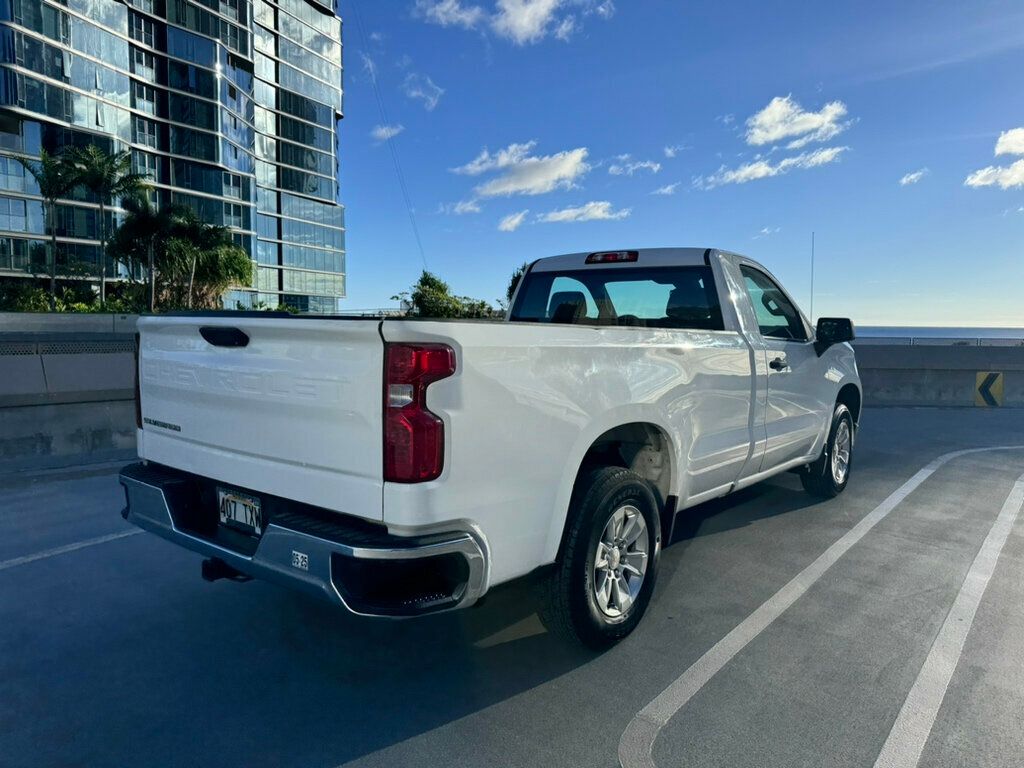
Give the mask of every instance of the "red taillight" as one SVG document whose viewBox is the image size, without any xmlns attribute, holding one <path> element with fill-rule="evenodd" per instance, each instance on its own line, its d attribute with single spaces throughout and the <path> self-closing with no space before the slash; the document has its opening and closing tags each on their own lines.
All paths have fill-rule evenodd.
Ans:
<svg viewBox="0 0 1024 768">
<path fill-rule="evenodd" d="M 601 252 L 589 254 L 586 260 L 586 264 L 598 264 L 624 262 L 638 262 L 638 251 L 619 251 L 617 252 Z"/>
<path fill-rule="evenodd" d="M 135 345 L 134 356 L 135 364 L 134 387 L 135 409 L 136 424 L 138 429 L 143 429 L 141 406 L 140 375 L 139 367 L 140 353 L 140 334 L 135 333 Z"/>
<path fill-rule="evenodd" d="M 441 419 L 426 408 L 426 390 L 430 383 L 453 375 L 456 369 L 455 353 L 450 346 L 438 344 L 387 344 L 385 351 L 384 403 L 384 479 L 390 482 L 413 483 L 435 479 L 442 473 L 444 453 L 444 425 Z"/>
</svg>

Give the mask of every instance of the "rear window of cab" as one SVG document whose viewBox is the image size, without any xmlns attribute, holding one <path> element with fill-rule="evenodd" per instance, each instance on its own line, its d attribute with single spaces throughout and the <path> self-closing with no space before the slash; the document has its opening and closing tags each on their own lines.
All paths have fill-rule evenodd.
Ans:
<svg viewBox="0 0 1024 768">
<path fill-rule="evenodd" d="M 512 321 L 566 324 L 702 330 L 724 330 L 722 314 L 710 266 L 578 270 L 563 272 L 530 272 L 525 275 L 510 316 Z"/>
</svg>

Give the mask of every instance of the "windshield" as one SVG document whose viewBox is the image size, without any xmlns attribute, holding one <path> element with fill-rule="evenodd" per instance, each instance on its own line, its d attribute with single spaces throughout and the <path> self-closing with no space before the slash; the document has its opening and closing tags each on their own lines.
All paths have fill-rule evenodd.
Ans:
<svg viewBox="0 0 1024 768">
<path fill-rule="evenodd" d="M 707 330 L 722 330 L 724 325 L 710 267 L 700 266 L 641 269 L 598 269 L 563 272 L 539 272 L 526 274 L 510 317 L 513 321 Z"/>
</svg>

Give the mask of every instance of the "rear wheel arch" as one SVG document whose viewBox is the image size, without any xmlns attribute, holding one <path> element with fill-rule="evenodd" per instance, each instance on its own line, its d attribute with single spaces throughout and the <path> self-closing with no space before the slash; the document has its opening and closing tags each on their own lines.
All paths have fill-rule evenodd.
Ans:
<svg viewBox="0 0 1024 768">
<path fill-rule="evenodd" d="M 556 561 L 563 555 L 571 522 L 570 517 L 574 502 L 588 475 L 596 469 L 602 467 L 620 467 L 632 470 L 647 482 L 654 494 L 660 509 L 664 511 L 669 504 L 674 504 L 672 493 L 676 480 L 675 444 L 664 428 L 650 421 L 634 421 L 620 424 L 605 431 L 593 440 L 577 464 L 569 497 L 561 509 L 562 517 Z"/>
</svg>

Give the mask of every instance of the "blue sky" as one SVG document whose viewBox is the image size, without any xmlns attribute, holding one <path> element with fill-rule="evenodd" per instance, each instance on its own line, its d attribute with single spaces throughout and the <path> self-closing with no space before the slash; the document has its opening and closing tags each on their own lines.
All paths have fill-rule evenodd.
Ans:
<svg viewBox="0 0 1024 768">
<path fill-rule="evenodd" d="M 348 293 L 343 310 L 394 305 L 388 298 L 412 284 L 424 268 L 391 154 L 397 152 L 429 269 L 448 281 L 457 293 L 496 302 L 516 264 L 570 251 L 659 246 L 714 246 L 745 253 L 765 263 L 808 310 L 811 231 L 816 233 L 815 315 L 848 315 L 861 324 L 1024 326 L 1024 7 L 1018 2 L 879 2 L 796 4 L 782 11 L 769 4 L 632 0 L 340 0 L 345 27 L 346 95 L 340 142 L 341 198 L 347 207 Z M 376 73 L 384 114 L 374 92 L 370 68 Z"/>
</svg>

